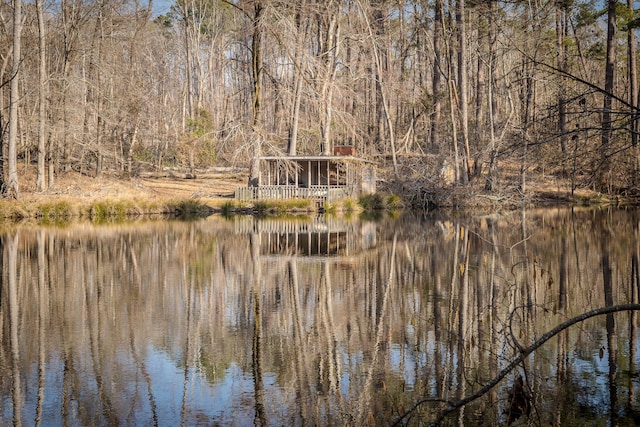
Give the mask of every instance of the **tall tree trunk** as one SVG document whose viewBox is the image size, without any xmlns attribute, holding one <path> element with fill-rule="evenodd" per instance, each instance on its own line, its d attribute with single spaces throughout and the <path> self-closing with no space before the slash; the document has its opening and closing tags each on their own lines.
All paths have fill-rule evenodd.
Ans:
<svg viewBox="0 0 640 427">
<path fill-rule="evenodd" d="M 71 163 L 70 154 L 72 150 L 68 141 L 68 112 L 67 108 L 68 94 L 68 84 L 60 84 L 60 99 L 59 103 L 62 117 L 62 136 L 60 142 L 60 153 L 57 153 L 52 149 L 51 144 L 55 144 L 52 139 L 50 142 L 50 148 L 49 153 L 50 157 L 49 170 L 49 188 L 54 187 L 54 175 L 51 173 L 55 166 L 56 161 L 58 161 L 62 170 L 67 171 L 71 170 Z M 65 81 L 69 78 L 70 70 L 71 54 L 73 50 L 73 44 L 72 40 L 76 40 L 75 26 L 73 22 L 69 22 L 72 9 L 69 5 L 68 0 L 61 0 L 61 15 L 63 31 L 63 55 L 62 74 Z"/>
<path fill-rule="evenodd" d="M 484 138 L 483 134 L 486 128 L 486 121 L 484 115 L 484 105 L 486 101 L 486 62 L 488 61 L 487 54 L 489 41 L 488 34 L 488 29 L 490 18 L 482 10 L 478 15 L 478 51 L 476 65 L 476 86 L 475 91 L 476 95 L 475 116 L 475 129 L 474 134 L 475 152 L 480 153 Z M 480 156 L 477 154 L 474 158 L 475 162 L 474 175 L 478 174 L 480 170 L 478 162 Z M 486 6 L 482 5 L 483 9 Z"/>
<path fill-rule="evenodd" d="M 557 67 L 562 73 L 566 71 L 567 63 L 566 50 L 564 45 L 566 34 L 565 18 L 566 12 L 564 8 L 564 2 L 557 1 L 555 10 L 556 14 L 556 33 Z M 566 110 L 565 89 L 564 85 L 559 85 L 558 90 L 558 97 L 557 101 L 558 109 L 558 133 L 560 140 L 560 145 L 563 158 L 563 173 L 566 172 L 564 165 L 564 157 L 566 153 L 567 140 L 566 117 Z M 565 79 L 562 75 L 560 78 Z"/>
<path fill-rule="evenodd" d="M 83 136 L 86 140 L 82 145 L 80 159 L 80 171 L 84 171 L 84 159 L 87 147 L 91 145 L 91 140 L 95 141 L 93 153 L 96 158 L 96 170 L 95 175 L 100 177 L 102 165 L 102 151 L 101 142 L 103 131 L 102 114 L 101 77 L 101 70 L 102 44 L 104 36 L 103 29 L 104 12 L 105 12 L 108 0 L 103 0 L 100 4 L 93 33 L 89 53 L 89 62 L 85 80 L 85 97 L 83 127 Z M 92 119 L 92 108 L 95 109 L 95 128 L 91 131 Z"/>
<path fill-rule="evenodd" d="M 493 17 L 493 2 L 488 2 L 489 12 L 488 43 L 489 50 L 488 55 L 488 59 L 489 63 L 487 68 L 488 72 L 487 100 L 488 114 L 488 119 L 490 154 L 490 161 L 487 179 L 485 185 L 485 189 L 489 191 L 496 191 L 498 184 L 498 149 L 495 134 L 496 129 L 495 124 L 496 102 L 494 92 L 495 85 L 496 51 L 495 45 L 496 39 L 495 23 Z"/>
<path fill-rule="evenodd" d="M 294 78 L 294 102 L 289 133 L 288 149 L 287 149 L 289 156 L 295 156 L 297 153 L 297 144 L 299 123 L 300 109 L 302 90 L 302 79 L 297 72 Z"/>
<path fill-rule="evenodd" d="M 46 118 L 47 102 L 46 55 L 46 39 L 42 0 L 36 0 L 38 27 L 39 53 L 39 70 L 38 75 L 39 79 L 38 94 L 39 101 L 38 104 L 38 147 L 37 168 L 36 191 L 41 192 L 45 190 L 46 186 L 46 172 L 45 168 L 46 150 L 46 131 L 45 126 Z"/>
<path fill-rule="evenodd" d="M 186 70 L 186 75 L 185 90 L 187 111 L 186 112 L 187 117 L 194 118 L 195 106 L 193 84 L 193 57 L 192 52 L 194 49 L 190 35 L 191 35 L 193 23 L 190 18 L 189 3 L 185 1 L 177 3 L 182 5 L 182 17 L 184 29 L 184 39 Z M 185 122 L 183 118 L 183 123 Z"/>
<path fill-rule="evenodd" d="M 3 117 L 0 117 L 0 193 L 3 193 L 3 189 L 5 188 L 7 163 L 6 160 L 7 147 L 4 143 L 6 134 L 8 130 L 6 126 Z M 3 59 L 0 69 L 0 81 L 4 82 L 7 81 L 6 74 L 9 66 L 11 54 L 11 49 Z M 0 112 L 5 110 L 5 101 L 7 100 L 3 93 L 0 92 Z"/>
<path fill-rule="evenodd" d="M 153 0 L 149 0 L 147 8 L 140 8 L 137 0 L 135 3 L 136 28 L 133 36 L 130 42 L 129 53 L 129 74 L 128 83 L 132 98 L 128 116 L 131 124 L 129 143 L 126 152 L 122 154 L 126 156 L 126 172 L 130 177 L 133 172 L 133 154 L 138 142 L 138 136 L 140 125 L 141 108 L 139 104 L 143 102 L 138 95 L 134 95 L 137 85 L 141 83 L 137 76 L 136 66 L 138 59 L 137 46 L 139 37 L 144 31 L 151 16 L 151 12 L 153 5 Z"/>
<path fill-rule="evenodd" d="M 379 89 L 382 100 L 385 116 L 388 128 L 393 167 L 394 177 L 395 181 L 399 180 L 399 176 L 395 138 L 395 132 L 389 106 L 388 99 L 383 81 L 382 68 L 382 64 L 368 16 L 360 0 L 358 0 L 358 4 L 366 22 L 368 32 L 371 39 L 372 49 L 374 57 L 375 72 L 377 85 Z"/>
<path fill-rule="evenodd" d="M 442 103 L 441 98 L 441 94 L 442 56 L 441 39 L 443 32 L 443 7 L 442 0 L 435 0 L 434 7 L 433 45 L 433 59 L 434 63 L 433 68 L 432 82 L 433 100 L 432 107 L 433 109 L 431 121 L 431 132 L 430 136 L 431 144 L 434 149 L 438 149 L 440 142 L 440 127 Z"/>
<path fill-rule="evenodd" d="M 305 0 L 301 0 L 297 6 L 296 19 L 296 27 L 298 39 L 295 46 L 293 76 L 294 81 L 293 86 L 294 94 L 293 107 L 289 132 L 288 148 L 287 150 L 289 155 L 293 156 L 297 154 L 297 142 L 302 91 L 302 85 L 303 81 L 300 61 L 301 53 L 306 35 L 306 22 L 304 31 L 302 31 L 302 22 L 301 12 L 305 4 Z"/>
<path fill-rule="evenodd" d="M 638 133 L 640 129 L 638 119 L 638 91 L 636 50 L 634 28 L 627 30 L 628 60 L 629 98 L 629 102 L 631 105 L 631 117 L 632 117 L 630 129 L 633 154 L 633 166 L 632 181 L 633 185 L 638 185 L 638 174 L 640 171 L 640 160 L 638 146 Z M 634 4 L 633 0 L 627 0 L 627 5 L 633 16 L 634 10 Z"/>
<path fill-rule="evenodd" d="M 8 197 L 16 199 L 20 198 L 17 170 L 17 144 L 18 122 L 18 104 L 20 99 L 19 90 L 19 86 L 21 54 L 21 39 L 22 23 L 21 0 L 14 0 L 13 31 L 13 51 L 12 68 L 10 90 L 10 108 L 7 168 L 8 168 L 7 181 L 3 189 L 3 194 Z"/>
<path fill-rule="evenodd" d="M 607 34 L 605 76 L 605 87 L 603 103 L 602 123 L 600 157 L 600 164 L 597 171 L 597 184 L 600 190 L 608 192 L 610 188 L 609 175 L 610 170 L 609 149 L 612 133 L 612 98 L 614 87 L 614 75 L 616 54 L 615 49 L 616 21 L 616 0 L 607 0 Z"/>
<path fill-rule="evenodd" d="M 460 122 L 464 151 L 462 172 L 462 183 L 468 183 L 471 170 L 470 165 L 470 152 L 468 130 L 468 99 L 466 59 L 466 37 L 465 0 L 457 0 L 456 9 L 457 37 L 458 51 L 457 50 L 458 68 L 458 96 Z"/>
<path fill-rule="evenodd" d="M 325 36 L 322 45 L 325 47 L 320 51 L 320 55 L 324 58 L 324 74 L 325 74 L 320 92 L 323 111 L 320 120 L 321 146 L 321 154 L 326 155 L 331 155 L 331 138 L 330 133 L 332 117 L 332 112 L 333 91 L 337 69 L 337 58 L 339 47 L 339 26 L 337 12 L 333 1 L 327 6 L 329 15 Z"/>
<path fill-rule="evenodd" d="M 262 133 L 261 129 L 262 123 L 262 90 L 263 62 L 263 32 L 262 23 L 264 8 L 263 0 L 255 0 L 254 4 L 252 46 L 252 66 L 253 88 L 253 113 L 252 122 L 253 152 L 253 157 L 250 168 L 249 185 L 254 187 L 259 185 L 260 166 L 260 162 L 259 158 L 262 154 Z"/>
</svg>

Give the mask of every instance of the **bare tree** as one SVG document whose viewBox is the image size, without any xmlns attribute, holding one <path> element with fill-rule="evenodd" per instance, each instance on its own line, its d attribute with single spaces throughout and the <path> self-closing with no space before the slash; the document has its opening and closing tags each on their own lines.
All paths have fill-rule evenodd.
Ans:
<svg viewBox="0 0 640 427">
<path fill-rule="evenodd" d="M 633 164 L 632 183 L 637 185 L 637 177 L 640 170 L 640 155 L 638 151 L 638 141 L 640 129 L 638 118 L 638 84 L 637 67 L 635 29 L 634 25 L 629 24 L 627 30 L 628 75 L 629 99 L 629 103 L 631 106 L 630 117 L 631 115 L 630 126 L 630 130 L 633 153 Z M 632 17 L 634 13 L 634 5 L 633 0 L 627 0 L 627 7 Z"/>
<path fill-rule="evenodd" d="M 251 18 L 253 29 L 251 44 L 252 61 L 251 64 L 253 91 L 252 90 L 253 102 L 253 111 L 251 125 L 251 133 L 253 152 L 249 175 L 249 186 L 257 186 L 259 182 L 259 172 L 260 164 L 259 158 L 262 154 L 262 121 L 263 75 L 264 71 L 263 60 L 263 23 L 265 8 L 264 0 L 253 0 L 253 14 Z"/>
<path fill-rule="evenodd" d="M 441 77 L 443 73 L 442 66 L 441 38 L 442 38 L 444 29 L 443 22 L 443 7 L 442 0 L 435 0 L 434 7 L 433 42 L 433 55 L 434 61 L 432 75 L 433 109 L 431 123 L 431 145 L 438 148 L 440 141 L 440 127 L 442 103 L 441 98 Z"/>
<path fill-rule="evenodd" d="M 556 5 L 556 38 L 557 60 L 557 66 L 561 71 L 566 71 L 567 67 L 567 56 L 565 47 L 566 27 L 566 15 L 565 2 L 558 1 Z M 564 85 L 559 85 L 558 90 L 558 131 L 560 142 L 561 151 L 563 155 L 566 153 L 567 148 L 566 109 L 566 91 Z"/>
<path fill-rule="evenodd" d="M 297 155 L 297 150 L 298 132 L 299 126 L 303 79 L 302 74 L 302 66 L 301 59 L 303 47 L 303 43 L 306 38 L 306 33 L 308 18 L 303 18 L 302 13 L 306 0 L 302 0 L 296 3 L 295 8 L 295 34 L 297 35 L 298 41 L 295 43 L 293 60 L 293 106 L 291 115 L 291 119 L 289 131 L 288 150 L 288 155 Z"/>
<path fill-rule="evenodd" d="M 19 199 L 20 195 L 19 189 L 17 167 L 18 116 L 18 107 L 20 99 L 19 86 L 19 80 L 21 73 L 21 43 L 22 21 L 21 0 L 13 0 L 14 11 L 13 12 L 13 50 L 10 92 L 10 116 L 9 121 L 8 144 L 7 171 L 7 179 L 2 191 L 5 196 L 15 199 Z"/>
<path fill-rule="evenodd" d="M 456 5 L 456 18 L 457 50 L 458 74 L 457 78 L 458 82 L 457 86 L 458 94 L 457 100 L 459 112 L 459 117 L 463 143 L 464 148 L 462 181 L 467 184 L 471 173 L 470 160 L 469 133 L 468 130 L 468 98 L 467 77 L 468 73 L 466 65 L 467 57 L 466 22 L 465 16 L 466 12 L 465 4 L 465 0 L 457 0 Z"/>
<path fill-rule="evenodd" d="M 606 49 L 605 80 L 603 102 L 601 142 L 598 172 L 598 185 L 601 190 L 608 190 L 611 183 L 609 181 L 610 164 L 609 157 L 609 147 L 611 143 L 612 131 L 612 105 L 614 86 L 614 79 L 616 52 L 615 49 L 616 24 L 616 8 L 617 2 L 613 0 L 607 0 L 607 34 Z"/>
<path fill-rule="evenodd" d="M 39 53 L 39 68 L 38 75 L 39 79 L 38 94 L 38 160 L 36 191 L 45 191 L 46 182 L 45 177 L 46 144 L 46 123 L 47 117 L 46 113 L 47 109 L 47 78 L 46 49 L 46 35 L 42 0 L 36 0 L 38 27 Z"/>
<path fill-rule="evenodd" d="M 319 43 L 320 47 L 319 52 L 322 78 L 319 82 L 319 87 L 318 91 L 320 96 L 322 110 L 320 120 L 320 131 L 321 139 L 320 150 L 323 155 L 330 155 L 332 147 L 331 142 L 331 127 L 333 108 L 332 104 L 335 80 L 337 69 L 337 58 L 339 53 L 340 43 L 340 27 L 338 17 L 340 4 L 335 0 L 331 0 L 324 4 L 324 14 L 319 17 L 319 27 L 322 28 Z"/>
<path fill-rule="evenodd" d="M 384 81 L 382 70 L 383 66 L 371 25 L 368 15 L 368 11 L 363 7 L 362 2 L 358 0 L 358 4 L 365 21 L 371 42 L 372 48 L 375 71 L 376 84 L 379 89 L 385 117 L 388 129 L 393 169 L 393 174 L 396 181 L 400 178 L 399 173 L 395 140 L 395 133 L 388 98 L 386 85 Z"/>
</svg>

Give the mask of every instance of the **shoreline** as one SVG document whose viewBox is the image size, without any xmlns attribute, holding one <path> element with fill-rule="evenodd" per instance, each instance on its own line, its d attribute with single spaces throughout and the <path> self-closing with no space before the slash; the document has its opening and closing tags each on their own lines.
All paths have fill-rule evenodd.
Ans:
<svg viewBox="0 0 640 427">
<path fill-rule="evenodd" d="M 450 188 L 442 188 L 418 194 L 401 185 L 389 185 L 381 188 L 377 199 L 360 206 L 357 200 L 323 206 L 319 210 L 310 200 L 298 199 L 252 203 L 238 201 L 233 197 L 235 188 L 247 184 L 247 172 L 238 169 L 220 168 L 194 174 L 166 173 L 125 178 L 106 175 L 96 178 L 74 172 L 57 174 L 55 184 L 51 189 L 41 193 L 35 192 L 35 171 L 31 168 L 24 168 L 21 172 L 26 176 L 19 199 L 0 198 L 0 221 L 20 221 L 28 219 L 51 221 L 67 218 L 87 219 L 100 221 L 110 218 L 119 218 L 149 216 L 177 217 L 184 216 L 205 216 L 215 214 L 249 214 L 306 213 L 372 210 L 389 210 L 444 211 L 479 211 L 487 213 L 528 208 L 565 206 L 620 206 L 638 207 L 640 199 L 636 197 L 609 196 L 586 189 L 577 189 L 572 193 L 562 189 L 561 185 L 542 185 L 532 188 L 526 196 L 513 189 L 506 189 L 501 192 L 487 193 L 478 183 Z M 403 193 L 413 195 L 413 200 L 409 197 L 403 197 Z"/>
</svg>

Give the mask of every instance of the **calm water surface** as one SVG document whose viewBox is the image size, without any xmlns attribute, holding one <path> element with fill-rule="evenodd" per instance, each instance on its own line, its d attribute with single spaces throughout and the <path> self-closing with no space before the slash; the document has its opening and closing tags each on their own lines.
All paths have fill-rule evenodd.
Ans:
<svg viewBox="0 0 640 427">
<path fill-rule="evenodd" d="M 445 406 L 479 391 L 543 334 L 563 322 L 591 309 L 637 302 L 640 279 L 638 268 L 640 214 L 636 211 L 548 209 L 483 217 L 382 219 L 377 221 L 291 218 L 287 220 L 213 217 L 195 222 L 161 221 L 114 225 L 77 224 L 65 227 L 20 227 L 0 236 L 2 279 L 0 290 L 0 425 L 264 426 L 301 425 L 390 425 L 405 415 L 401 422 L 420 426 L 437 420 Z M 640 417 L 639 342 L 636 313 L 626 311 L 590 318 L 555 335 L 526 357 L 487 393 L 443 418 L 444 425 L 492 425 L 508 423 L 522 412 L 517 424 L 550 425 L 633 425 Z M 510 397 L 519 376 L 523 381 L 519 409 Z M 408 413 L 421 398 L 427 400 Z"/>
</svg>

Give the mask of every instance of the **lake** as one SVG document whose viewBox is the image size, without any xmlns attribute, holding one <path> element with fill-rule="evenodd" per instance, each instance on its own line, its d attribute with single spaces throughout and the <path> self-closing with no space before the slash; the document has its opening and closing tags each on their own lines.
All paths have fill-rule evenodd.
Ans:
<svg viewBox="0 0 640 427">
<path fill-rule="evenodd" d="M 0 290 L 0 425 L 86 426 L 190 426 L 423 425 L 435 422 L 450 425 L 540 424 L 545 425 L 631 425 L 640 420 L 640 357 L 636 305 L 639 298 L 640 213 L 636 210 L 560 208 L 522 211 L 484 216 L 407 215 L 374 219 L 319 217 L 256 218 L 215 216 L 195 221 L 151 221 L 98 225 L 83 223 L 60 226 L 18 226 L 0 235 L 2 278 Z M 614 307 L 551 334 L 544 334 L 584 313 Z"/>
</svg>

